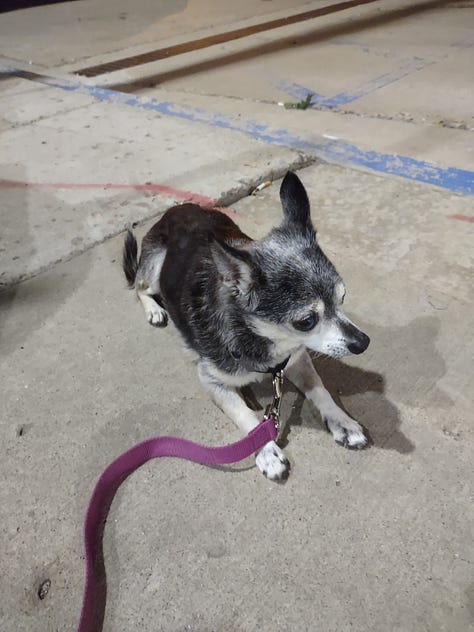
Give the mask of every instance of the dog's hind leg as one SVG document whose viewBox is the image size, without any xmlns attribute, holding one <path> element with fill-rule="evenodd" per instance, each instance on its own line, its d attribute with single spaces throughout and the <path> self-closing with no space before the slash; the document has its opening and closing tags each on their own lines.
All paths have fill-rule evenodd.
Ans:
<svg viewBox="0 0 474 632">
<path fill-rule="evenodd" d="M 306 348 L 297 359 L 286 370 L 287 377 L 320 411 L 323 421 L 337 443 L 349 448 L 361 449 L 367 445 L 368 441 L 362 426 L 346 414 L 334 401 L 324 386 L 316 371 Z"/>
<path fill-rule="evenodd" d="M 210 374 L 205 363 L 201 361 L 198 365 L 198 374 L 204 387 L 218 407 L 229 416 L 240 429 L 247 434 L 261 422 L 255 412 L 248 408 L 243 399 L 234 388 L 223 383 Z M 271 480 L 278 480 L 287 479 L 289 472 L 289 463 L 282 450 L 274 441 L 270 441 L 261 448 L 256 455 L 256 464 L 260 471 Z"/>
<path fill-rule="evenodd" d="M 147 256 L 141 259 L 137 272 L 135 283 L 138 298 L 139 298 L 145 311 L 148 322 L 152 325 L 158 327 L 166 327 L 168 318 L 165 308 L 160 303 L 160 287 L 159 282 L 161 270 L 166 254 L 166 248 L 155 249 L 155 250 Z"/>
</svg>

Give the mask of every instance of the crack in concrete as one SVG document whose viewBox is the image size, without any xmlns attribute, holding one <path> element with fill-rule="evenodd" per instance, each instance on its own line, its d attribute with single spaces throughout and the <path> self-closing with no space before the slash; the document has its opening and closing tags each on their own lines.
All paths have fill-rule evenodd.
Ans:
<svg viewBox="0 0 474 632">
<path fill-rule="evenodd" d="M 452 129 L 456 129 L 464 131 L 472 132 L 474 131 L 474 127 L 470 127 L 466 122 L 454 121 L 450 121 L 447 119 L 429 121 L 425 119 L 419 120 L 412 114 L 403 112 L 390 115 L 379 113 L 373 114 L 346 109 L 332 108 L 328 110 L 328 108 L 320 108 L 312 105 L 311 110 L 315 110 L 323 112 L 329 111 L 336 114 L 357 116 L 361 118 L 397 121 L 415 125 L 422 125 L 430 127 L 442 127 Z"/>
<path fill-rule="evenodd" d="M 50 114 L 41 115 L 36 118 L 27 121 L 21 122 L 16 122 L 8 121 L 9 129 L 20 129 L 39 122 L 46 121 L 57 116 L 74 112 L 90 107 L 95 104 L 92 102 L 86 105 L 76 106 L 72 107 L 58 110 Z"/>
<path fill-rule="evenodd" d="M 417 119 L 416 116 L 406 112 L 402 112 L 391 115 L 379 113 L 372 113 L 360 112 L 343 108 L 335 108 L 319 107 L 316 105 L 311 105 L 311 111 L 329 112 L 342 115 L 349 115 L 356 116 L 360 118 L 397 121 L 415 125 L 423 125 L 431 127 L 440 127 L 465 131 L 474 132 L 474 127 L 470 127 L 468 123 L 464 121 L 458 121 L 447 119 L 443 119 L 435 121 L 423 120 Z M 278 102 L 272 99 L 254 99 L 233 95 L 221 94 L 213 92 L 197 92 L 190 90 L 181 89 L 169 91 L 160 86 L 160 93 L 167 94 L 174 94 L 178 93 L 188 96 L 198 95 L 204 97 L 219 98 L 248 103 L 257 103 L 281 107 L 282 102 Z M 155 90 L 156 86 L 151 86 L 145 90 L 137 91 L 135 94 L 143 96 L 151 96 L 147 90 Z"/>
</svg>

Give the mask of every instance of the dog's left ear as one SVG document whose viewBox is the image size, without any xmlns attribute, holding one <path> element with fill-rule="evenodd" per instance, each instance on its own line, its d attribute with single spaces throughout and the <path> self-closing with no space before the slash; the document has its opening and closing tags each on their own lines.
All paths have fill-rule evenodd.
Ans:
<svg viewBox="0 0 474 632">
<path fill-rule="evenodd" d="M 282 182 L 280 189 L 280 197 L 285 221 L 297 224 L 304 227 L 308 226 L 311 222 L 310 215 L 310 203 L 304 186 L 296 174 L 290 171 L 288 171 Z"/>
<path fill-rule="evenodd" d="M 223 284 L 231 289 L 237 297 L 241 297 L 245 304 L 252 309 L 255 307 L 257 299 L 256 293 L 257 283 L 257 278 L 255 264 L 251 255 L 248 251 L 235 248 L 224 242 L 214 238 L 211 243 L 211 251 L 214 262 L 221 277 Z"/>
</svg>

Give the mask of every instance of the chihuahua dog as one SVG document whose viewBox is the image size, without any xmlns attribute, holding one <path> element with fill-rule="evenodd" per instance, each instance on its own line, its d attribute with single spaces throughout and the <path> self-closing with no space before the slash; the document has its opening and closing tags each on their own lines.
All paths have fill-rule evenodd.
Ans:
<svg viewBox="0 0 474 632">
<path fill-rule="evenodd" d="M 310 216 L 310 204 L 304 186 L 294 173 L 288 171 L 281 185 L 280 196 L 283 212 L 282 223 L 261 240 L 252 240 L 225 214 L 193 204 L 183 204 L 169 209 L 144 237 L 139 262 L 137 256 L 137 242 L 130 230 L 126 235 L 123 254 L 123 268 L 129 286 L 135 288 L 150 324 L 165 327 L 169 316 L 190 349 L 196 352 L 199 378 L 216 404 L 246 433 L 260 423 L 256 413 L 247 406 L 237 389 L 263 377 L 284 364 L 287 377 L 320 411 L 323 421 L 337 443 L 350 448 L 363 448 L 368 443 L 363 428 L 338 407 L 324 386 L 312 363 L 308 350 L 336 358 L 365 351 L 370 339 L 341 312 L 345 289 L 343 281 L 318 244 Z M 288 477 L 289 464 L 281 448 L 271 440 L 256 455 L 256 463 L 261 472 L 272 480 Z"/>
</svg>

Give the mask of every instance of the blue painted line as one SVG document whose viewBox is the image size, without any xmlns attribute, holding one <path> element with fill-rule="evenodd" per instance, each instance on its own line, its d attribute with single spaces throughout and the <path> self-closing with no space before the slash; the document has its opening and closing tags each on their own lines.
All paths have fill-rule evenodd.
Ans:
<svg viewBox="0 0 474 632">
<path fill-rule="evenodd" d="M 0 73 L 29 78 L 39 83 L 71 92 L 86 94 L 99 101 L 131 106 L 161 114 L 243 133 L 254 138 L 270 144 L 279 145 L 307 152 L 324 160 L 346 166 L 353 166 L 366 168 L 376 172 L 394 175 L 415 181 L 434 185 L 463 195 L 474 195 L 474 172 L 455 168 L 442 168 L 427 162 L 392 154 L 385 154 L 374 151 L 364 151 L 352 144 L 337 140 L 321 139 L 315 140 L 303 138 L 285 129 L 273 129 L 266 125 L 200 109 L 179 105 L 165 101 L 159 101 L 153 98 L 146 98 L 99 87 L 36 75 L 18 70 L 2 71 L 0 66 Z"/>
<path fill-rule="evenodd" d="M 332 97 L 326 97 L 306 87 L 296 83 L 290 83 L 283 81 L 279 82 L 277 87 L 296 99 L 303 99 L 309 94 L 313 94 L 311 101 L 311 106 L 316 106 L 322 109 L 334 109 L 353 102 L 397 81 L 406 76 L 421 70 L 436 62 L 427 62 L 421 59 L 416 58 L 407 62 L 394 71 L 383 74 L 362 84 L 353 90 L 346 92 L 342 92 Z"/>
<path fill-rule="evenodd" d="M 349 92 L 343 92 L 338 94 L 331 98 L 324 100 L 323 107 L 329 108 L 336 108 L 347 104 L 357 100 L 400 80 L 404 77 L 419 71 L 434 63 L 418 59 L 411 61 L 403 66 L 394 71 L 381 75 L 363 84 L 354 90 Z"/>
<path fill-rule="evenodd" d="M 384 154 L 374 151 L 363 151 L 354 145 L 347 143 L 341 143 L 334 141 L 324 146 L 324 157 L 330 162 L 335 162 L 341 164 L 352 164 L 379 172 L 398 176 L 412 180 L 438 186 L 448 190 L 466 195 L 474 195 L 474 172 L 451 167 L 442 168 L 425 161 L 417 160 L 409 157 L 391 154 Z"/>
</svg>

